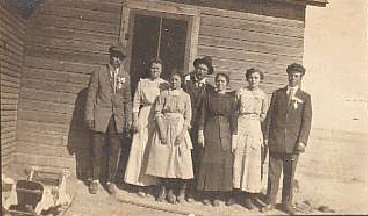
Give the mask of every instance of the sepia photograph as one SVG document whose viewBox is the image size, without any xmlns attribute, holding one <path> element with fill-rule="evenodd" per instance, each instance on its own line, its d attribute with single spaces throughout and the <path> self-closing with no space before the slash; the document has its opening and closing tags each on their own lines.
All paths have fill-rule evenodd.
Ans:
<svg viewBox="0 0 368 216">
<path fill-rule="evenodd" d="M 2 215 L 93 216 L 126 216 L 131 215 L 186 216 L 303 215 L 368 215 L 368 0 L 0 0 L 1 154 Z"/>
</svg>

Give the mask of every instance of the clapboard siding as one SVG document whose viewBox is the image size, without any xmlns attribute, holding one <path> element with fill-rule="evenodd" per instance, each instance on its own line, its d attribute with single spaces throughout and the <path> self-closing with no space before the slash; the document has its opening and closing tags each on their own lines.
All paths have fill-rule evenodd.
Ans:
<svg viewBox="0 0 368 216">
<path fill-rule="evenodd" d="M 26 29 L 24 70 L 22 76 L 22 84 L 20 89 L 17 134 L 17 151 L 15 164 L 18 168 L 26 165 L 37 165 L 59 169 L 75 167 L 75 160 L 68 150 L 70 143 L 70 127 L 74 130 L 82 130 L 85 126 L 81 121 L 83 117 L 76 102 L 78 98 L 88 85 L 90 75 L 93 71 L 100 70 L 103 64 L 108 63 L 108 48 L 112 45 L 117 45 L 119 36 L 121 6 L 119 1 L 80 0 L 76 1 L 67 0 L 63 1 L 46 0 L 45 5 L 27 24 Z M 85 130 L 78 135 L 84 139 L 88 140 Z"/>
<path fill-rule="evenodd" d="M 287 65 L 294 62 L 303 63 L 304 33 L 304 19 L 300 18 L 304 16 L 304 7 L 298 7 L 290 5 L 274 5 L 268 5 L 268 9 L 258 14 L 249 12 L 254 10 L 252 5 L 246 6 L 242 9 L 247 12 L 232 11 L 207 7 L 200 7 L 201 17 L 198 45 L 198 55 L 203 56 L 208 55 L 213 57 L 214 71 L 227 73 L 230 76 L 231 86 L 234 91 L 245 84 L 244 76 L 246 69 L 254 67 L 261 69 L 265 72 L 264 90 L 269 93 L 286 84 L 287 79 L 285 71 Z M 294 18 L 290 11 L 294 10 Z"/>
<path fill-rule="evenodd" d="M 23 19 L 14 8 L 5 3 L 5 0 L 0 0 L 0 12 L 1 16 L 0 25 L 0 47 L 1 51 L 0 53 L 1 89 L 1 166 L 7 174 L 13 159 L 16 148 L 16 137 L 17 115 L 18 110 L 19 88 L 21 81 L 20 77 L 21 77 L 24 55 L 24 42 L 25 24 Z"/>
</svg>

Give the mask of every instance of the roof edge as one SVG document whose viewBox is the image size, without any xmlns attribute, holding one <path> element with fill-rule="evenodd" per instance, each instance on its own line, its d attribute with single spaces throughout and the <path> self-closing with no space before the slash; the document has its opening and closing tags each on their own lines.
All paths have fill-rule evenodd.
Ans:
<svg viewBox="0 0 368 216">
<path fill-rule="evenodd" d="M 329 3 L 328 0 L 269 0 L 271 1 L 283 3 L 299 5 L 303 5 L 305 6 L 307 5 L 321 7 L 327 7 L 325 6 Z"/>
</svg>

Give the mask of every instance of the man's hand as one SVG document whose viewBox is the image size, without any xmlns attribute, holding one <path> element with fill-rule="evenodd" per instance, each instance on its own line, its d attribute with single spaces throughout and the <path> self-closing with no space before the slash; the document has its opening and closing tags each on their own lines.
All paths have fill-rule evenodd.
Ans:
<svg viewBox="0 0 368 216">
<path fill-rule="evenodd" d="M 132 128 L 134 133 L 138 133 L 139 131 L 139 124 L 137 120 L 133 120 Z"/>
<path fill-rule="evenodd" d="M 264 148 L 268 148 L 268 143 L 269 145 L 268 139 L 264 139 L 263 142 L 263 146 Z"/>
<path fill-rule="evenodd" d="M 204 142 L 204 134 L 203 130 L 199 130 L 198 133 L 198 143 L 203 149 L 205 147 Z"/>
<path fill-rule="evenodd" d="M 88 120 L 87 122 L 89 129 L 92 129 L 90 130 L 95 129 L 95 121 L 93 120 Z"/>
<path fill-rule="evenodd" d="M 238 142 L 239 136 L 238 134 L 233 134 L 232 137 L 232 152 L 234 152 L 236 150 Z"/>
<path fill-rule="evenodd" d="M 305 152 L 306 145 L 304 143 L 300 142 L 298 145 L 298 151 L 301 152 Z"/>
</svg>

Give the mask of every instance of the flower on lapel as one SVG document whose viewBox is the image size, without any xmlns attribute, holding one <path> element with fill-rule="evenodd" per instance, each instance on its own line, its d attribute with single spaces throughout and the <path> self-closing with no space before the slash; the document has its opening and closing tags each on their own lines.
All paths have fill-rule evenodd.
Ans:
<svg viewBox="0 0 368 216">
<path fill-rule="evenodd" d="M 303 103 L 303 100 L 297 97 L 293 97 L 292 100 L 292 104 L 294 109 L 297 109 L 299 106 L 300 105 Z"/>
<path fill-rule="evenodd" d="M 124 77 L 120 77 L 120 75 L 117 79 L 118 84 L 118 88 L 119 90 L 122 86 L 122 84 L 124 84 L 126 80 L 126 78 Z"/>
</svg>

